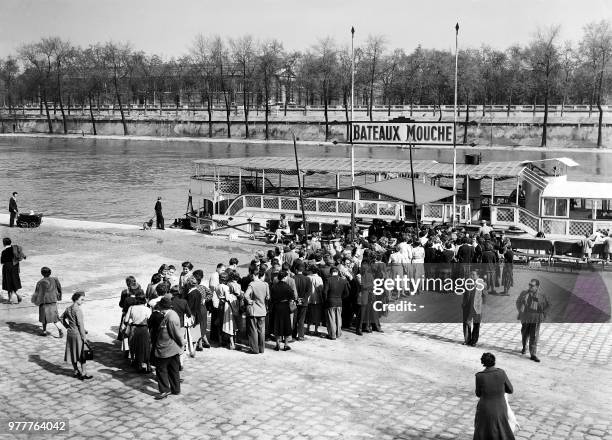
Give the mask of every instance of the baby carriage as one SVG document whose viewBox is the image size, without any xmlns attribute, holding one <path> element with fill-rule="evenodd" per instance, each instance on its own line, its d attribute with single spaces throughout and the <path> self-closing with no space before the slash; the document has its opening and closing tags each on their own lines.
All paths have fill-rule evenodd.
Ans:
<svg viewBox="0 0 612 440">
<path fill-rule="evenodd" d="M 17 226 L 23 228 L 34 228 L 39 227 L 42 222 L 43 213 L 35 213 L 31 212 L 30 214 L 19 214 L 17 218 Z"/>
</svg>

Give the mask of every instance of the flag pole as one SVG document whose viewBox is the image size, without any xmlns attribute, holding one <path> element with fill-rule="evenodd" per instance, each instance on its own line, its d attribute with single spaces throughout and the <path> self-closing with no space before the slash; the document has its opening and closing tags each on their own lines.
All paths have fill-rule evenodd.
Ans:
<svg viewBox="0 0 612 440">
<path fill-rule="evenodd" d="M 457 22 L 455 27 L 456 33 L 455 60 L 454 96 L 454 116 L 453 123 L 454 121 L 453 132 L 453 195 L 452 218 L 452 222 L 453 228 L 456 224 L 456 207 L 457 199 L 456 195 L 457 189 L 457 180 L 456 171 L 457 167 L 456 136 L 457 114 L 457 96 L 458 82 L 457 78 L 458 66 L 458 37 L 459 25 Z"/>
<path fill-rule="evenodd" d="M 354 80 L 355 76 L 354 55 L 354 40 L 355 28 L 351 26 L 351 122 L 349 125 L 349 137 L 351 161 L 351 185 L 352 189 L 351 218 L 351 241 L 355 241 L 355 209 L 356 211 L 355 202 L 355 160 L 353 139 L 352 128 L 352 124 L 354 120 Z"/>
</svg>

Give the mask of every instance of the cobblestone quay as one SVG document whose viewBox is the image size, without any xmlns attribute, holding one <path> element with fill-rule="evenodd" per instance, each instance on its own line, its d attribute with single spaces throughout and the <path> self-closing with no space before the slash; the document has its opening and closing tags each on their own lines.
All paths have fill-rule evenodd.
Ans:
<svg viewBox="0 0 612 440">
<path fill-rule="evenodd" d="M 215 263 L 236 255 L 243 265 L 257 247 L 213 239 L 182 231 L 139 231 L 126 229 L 53 226 L 52 221 L 39 230 L 17 231 L 0 226 L 0 232 L 23 246 L 29 258 L 21 265 L 24 300 L 20 305 L 0 304 L 0 342 L 1 438 L 224 439 L 471 439 L 477 398 L 474 393 L 474 373 L 482 369 L 479 360 L 484 350 L 495 353 L 498 366 L 506 370 L 516 392 L 509 399 L 521 425 L 518 439 L 612 439 L 611 323 L 579 324 L 544 323 L 542 327 L 539 354 L 543 362 L 536 364 L 520 354 L 520 323 L 483 323 L 478 347 L 463 347 L 461 324 L 385 324 L 385 334 L 373 333 L 361 337 L 347 332 L 336 341 L 313 337 L 293 344 L 290 352 L 274 352 L 268 342 L 266 354 L 257 356 L 215 347 L 184 363 L 182 394 L 158 402 L 152 398 L 158 392 L 153 375 L 137 375 L 121 355 L 114 339 L 120 314 L 117 301 L 125 276 L 133 273 L 142 284 L 162 262 L 177 263 L 189 259 L 210 274 Z M 65 286 L 66 297 L 79 286 L 88 291 L 84 308 L 86 324 L 95 352 L 95 360 L 87 363 L 94 380 L 80 381 L 73 379 L 71 366 L 63 362 L 64 342 L 51 327 L 52 336 L 41 337 L 36 308 L 28 302 L 41 266 L 49 265 Z M 62 434 L 9 434 L 6 422 L 35 419 L 69 419 L 69 432 Z M 61 312 L 68 304 L 65 300 L 59 307 Z"/>
</svg>

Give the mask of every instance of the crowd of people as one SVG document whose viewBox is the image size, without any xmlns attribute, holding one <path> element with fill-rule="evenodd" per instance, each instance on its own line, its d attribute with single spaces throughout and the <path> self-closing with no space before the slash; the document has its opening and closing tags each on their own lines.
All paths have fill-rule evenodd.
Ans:
<svg viewBox="0 0 612 440">
<path fill-rule="evenodd" d="M 485 280 L 484 288 L 467 290 L 462 299 L 465 345 L 473 345 L 477 343 L 482 310 L 482 296 L 488 294 L 507 295 L 513 284 L 513 254 L 509 239 L 483 223 L 479 230 L 471 234 L 464 229 L 432 225 L 419 228 L 398 222 L 375 222 L 370 226 L 367 239 L 350 240 L 342 227 L 336 225 L 331 236 L 323 240 L 317 233 L 300 244 L 281 234 L 282 242 L 266 252 L 258 251 L 247 265 L 241 266 L 237 258 L 231 257 L 227 263 L 218 263 L 211 275 L 205 277 L 205 271 L 186 261 L 179 266 L 163 264 L 142 287 L 134 276 L 127 276 L 119 302 L 121 316 L 117 338 L 124 354 L 139 373 L 156 373 L 160 400 L 181 392 L 180 373 L 187 357 L 214 346 L 240 350 L 254 354 L 263 354 L 268 340 L 277 352 L 292 350 L 288 342 L 303 341 L 306 335 L 336 340 L 348 329 L 361 336 L 372 331 L 383 332 L 379 317 L 386 312 L 374 307 L 375 300 L 386 302 L 408 295 L 424 293 L 422 289 L 410 292 L 398 287 L 376 298 L 374 291 L 375 280 L 402 277 L 452 278 L 461 277 Z M 72 295 L 72 304 L 60 315 L 56 307 L 62 296 L 61 284 L 48 267 L 43 267 L 32 300 L 38 306 L 43 335 L 48 335 L 47 326 L 54 323 L 61 338 L 64 334 L 58 322 L 66 328 L 65 361 L 72 362 L 75 377 L 81 380 L 92 379 L 86 370 L 88 341 L 81 306 L 86 296 L 81 290 Z M 516 304 L 522 326 L 523 354 L 528 346 L 532 359 L 539 362 L 536 354 L 540 323 L 544 320 L 548 301 L 540 290 L 538 280 L 531 280 L 529 288 L 518 297 Z M 3 256 L 3 288 L 15 294 L 20 286 L 15 253 L 23 253 L 5 238 Z M 488 355 L 483 361 L 485 372 L 496 372 L 483 377 L 476 389 L 479 396 L 486 392 L 488 378 L 502 383 L 508 379 L 494 367 L 494 358 Z M 477 418 L 477 430 L 488 432 L 487 420 L 499 416 L 508 429 L 507 415 L 500 412 Z M 487 414 L 488 409 L 479 407 L 479 414 Z M 498 285 L 504 286 L 502 293 L 494 291 Z M 10 285 L 4 286 L 5 277 Z"/>
</svg>

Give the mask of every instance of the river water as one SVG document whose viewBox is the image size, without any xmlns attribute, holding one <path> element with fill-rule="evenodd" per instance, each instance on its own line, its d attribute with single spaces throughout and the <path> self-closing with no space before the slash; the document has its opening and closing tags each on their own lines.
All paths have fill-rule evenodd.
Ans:
<svg viewBox="0 0 612 440">
<path fill-rule="evenodd" d="M 188 142 L 167 140 L 154 141 L 93 139 L 20 138 L 0 138 L 0 197 L 5 197 L 7 208 L 10 194 L 17 190 L 20 212 L 43 212 L 45 216 L 121 223 L 140 224 L 153 216 L 153 209 L 157 196 L 162 196 L 164 215 L 168 221 L 185 213 L 189 178 L 193 173 L 193 159 L 253 156 L 293 156 L 293 145 L 266 144 Z M 481 150 L 483 161 L 498 161 L 547 158 L 565 156 L 575 160 L 582 166 L 570 169 L 570 180 L 612 181 L 605 170 L 612 169 L 612 154 L 603 152 L 558 152 L 491 150 Z M 349 149 L 345 145 L 327 146 L 298 145 L 300 157 L 348 157 Z M 356 147 L 356 158 L 388 158 L 409 159 L 409 150 L 384 147 Z M 419 149 L 414 151 L 414 159 L 432 159 L 442 162 L 452 162 L 452 150 Z M 478 152 L 458 149 L 458 162 L 463 163 L 465 154 Z"/>
</svg>

